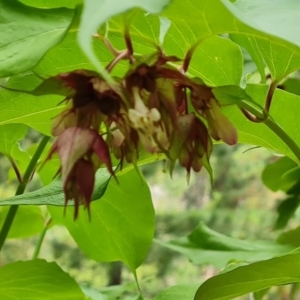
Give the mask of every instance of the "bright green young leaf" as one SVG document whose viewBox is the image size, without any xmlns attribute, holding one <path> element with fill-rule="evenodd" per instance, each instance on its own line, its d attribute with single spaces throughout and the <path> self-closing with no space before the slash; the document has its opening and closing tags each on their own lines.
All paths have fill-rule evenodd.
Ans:
<svg viewBox="0 0 300 300">
<path fill-rule="evenodd" d="M 267 288 L 272 286 L 297 282 L 300 282 L 300 254 L 297 253 L 271 259 L 270 260 L 262 261 L 238 268 L 232 271 L 212 277 L 203 283 L 199 288 L 194 299 L 195 300 L 223 300 L 232 299 L 241 295 Z"/>
<path fill-rule="evenodd" d="M 218 268 L 223 268 L 230 262 L 252 262 L 286 254 L 293 250 L 294 247 L 281 245 L 275 242 L 259 241 L 249 241 L 241 240 L 229 237 L 216 232 L 208 228 L 203 224 L 200 223 L 192 233 L 186 238 L 181 238 L 168 242 L 156 241 L 158 244 L 180 253 L 187 257 L 190 261 L 196 264 L 211 264 Z"/>
<path fill-rule="evenodd" d="M 173 299 L 180 300 L 193 300 L 198 287 L 197 285 L 178 285 L 171 287 L 164 290 L 159 293 L 154 299 L 155 300 L 175 300 Z"/>
<path fill-rule="evenodd" d="M 121 260 L 133 271 L 142 263 L 150 248 L 154 232 L 154 212 L 149 189 L 146 183 L 139 178 L 135 171 L 131 171 L 122 176 L 118 177 L 119 183 L 112 179 L 104 196 L 99 200 L 91 203 L 91 221 L 89 221 L 87 214 L 82 209 L 79 213 L 79 218 L 74 223 L 73 216 L 73 211 L 68 208 L 65 218 L 61 209 L 57 209 L 53 207 L 48 208 L 54 220 L 58 223 L 63 224 L 67 228 L 79 247 L 86 255 L 92 259 L 105 262 Z"/>
<path fill-rule="evenodd" d="M 81 47 L 98 72 L 109 81 L 111 81 L 110 78 L 97 57 L 92 47 L 92 35 L 96 33 L 99 27 L 102 25 L 112 17 L 135 7 L 139 7 L 150 13 L 157 13 L 161 11 L 169 2 L 169 0 L 146 0 L 142 1 L 136 0 L 125 0 L 121 2 L 116 0 L 109 0 L 111 1 L 104 0 L 100 1 L 96 0 L 86 0 L 85 2 L 83 11 L 81 17 L 81 22 L 78 35 L 78 40 Z"/>
<path fill-rule="evenodd" d="M 275 161 L 265 167 L 262 174 L 262 180 L 265 185 L 270 189 L 273 191 L 277 191 L 281 189 L 281 190 L 286 191 L 290 188 L 291 188 L 294 183 L 292 182 L 283 182 L 282 176 L 288 171 L 293 169 L 298 165 L 288 157 L 281 157 Z"/>
<path fill-rule="evenodd" d="M 32 236 L 40 233 L 44 226 L 44 222 L 42 213 L 39 207 L 33 206 L 27 206 L 25 207 L 19 207 L 18 211 L 8 235 L 8 238 L 24 238 Z M 0 210 L 0 229 L 2 226 L 8 211 L 10 209 L 3 206 Z"/>
<path fill-rule="evenodd" d="M 74 10 L 63 8 L 47 10 L 27 6 L 15 0 L 8 1 L 0 0 L 0 7 L 1 14 L 0 25 L 0 77 L 6 77 L 23 72 L 35 66 L 42 57 L 49 49 L 62 40 L 70 25 L 74 14 Z"/>
<path fill-rule="evenodd" d="M 61 300 L 82 300 L 86 299 L 76 282 L 55 263 L 53 262 L 49 263 L 43 260 L 35 259 L 37 260 L 24 261 L 20 261 L 2 266 L 0 270 L 0 299 L 13 300 L 17 299 L 22 300 L 28 299 L 35 300 L 54 300 L 52 299 Z"/>
<path fill-rule="evenodd" d="M 27 193 L 9 198 L 0 201 L 0 206 L 17 205 L 44 205 L 65 206 L 65 198 L 64 194 L 62 190 L 62 183 L 60 179 L 53 180 L 53 182 L 46 186 L 33 192 Z M 92 198 L 92 201 L 96 200 L 101 198 L 105 192 L 108 184 L 110 180 L 111 175 L 103 168 L 98 170 L 96 174 L 96 181 Z M 73 206 L 75 202 L 71 201 L 68 201 L 67 205 Z"/>
</svg>

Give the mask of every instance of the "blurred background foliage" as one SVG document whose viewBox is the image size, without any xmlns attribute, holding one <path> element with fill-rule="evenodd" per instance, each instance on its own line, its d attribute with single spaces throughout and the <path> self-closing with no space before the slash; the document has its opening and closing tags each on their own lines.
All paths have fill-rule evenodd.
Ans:
<svg viewBox="0 0 300 300">
<path fill-rule="evenodd" d="M 279 233 L 275 229 L 275 222 L 277 217 L 276 208 L 284 197 L 284 192 L 272 192 L 264 186 L 261 177 L 262 172 L 266 165 L 280 159 L 266 149 L 243 145 L 229 147 L 221 144 L 215 146 L 211 161 L 214 172 L 214 183 L 211 187 L 209 175 L 204 170 L 198 174 L 192 173 L 188 184 L 185 171 L 180 166 L 176 167 L 172 178 L 164 172 L 164 161 L 159 161 L 142 167 L 143 172 L 150 187 L 156 212 L 156 239 L 166 242 L 176 238 L 188 235 L 201 222 L 214 231 L 236 238 L 246 240 L 275 240 Z M 124 299 L 135 290 L 135 284 L 131 274 L 122 264 L 118 262 L 107 264 L 95 262 L 87 258 L 78 248 L 66 229 L 56 225 L 48 229 L 39 256 L 50 261 L 54 260 L 75 279 L 93 299 L 98 299 L 94 291 L 101 291 L 107 295 L 107 299 Z M 147 299 L 152 299 L 161 289 L 178 284 L 193 283 L 198 284 L 219 273 L 220 269 L 210 265 L 196 265 L 189 262 L 187 258 L 154 242 L 151 250 L 146 261 L 138 270 L 138 275 L 141 287 Z M 0 266 L 18 260 L 29 260 L 33 255 L 39 235 L 34 235 L 23 239 L 9 239 L 5 245 L 0 257 Z M 0 161 L 1 166 L 0 173 L 0 193 L 2 199 L 13 195 L 16 188 L 17 182 L 12 176 L 9 161 L 2 155 Z M 264 299 L 289 299 L 291 287 L 272 288 Z M 39 134 L 30 130 L 26 138 L 21 143 L 21 148 L 28 149 L 39 140 Z M 41 186 L 40 179 L 35 175 L 27 190 L 34 190 Z M 295 228 L 298 218 L 297 210 L 289 223 L 288 228 Z M 45 223 L 47 212 L 45 207 L 40 207 Z M 0 209 L 0 220 L 5 216 L 5 208 Z M 244 296 L 238 299 L 249 299 Z"/>
</svg>

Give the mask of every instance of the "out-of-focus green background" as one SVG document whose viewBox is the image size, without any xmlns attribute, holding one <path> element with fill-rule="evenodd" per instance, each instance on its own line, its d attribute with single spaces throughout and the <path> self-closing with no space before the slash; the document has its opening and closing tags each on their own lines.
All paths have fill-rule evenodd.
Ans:
<svg viewBox="0 0 300 300">
<path fill-rule="evenodd" d="M 214 171 L 214 183 L 212 188 L 207 172 L 203 169 L 199 174 L 192 173 L 188 184 L 185 170 L 177 165 L 172 180 L 168 174 L 163 172 L 165 162 L 159 161 L 143 167 L 142 170 L 150 187 L 156 212 L 156 238 L 165 241 L 184 236 L 190 233 L 200 221 L 213 230 L 235 238 L 251 240 L 274 240 L 279 233 L 274 231 L 276 217 L 276 207 L 283 196 L 279 193 L 272 193 L 262 184 L 261 173 L 266 164 L 277 158 L 270 151 L 260 148 L 253 148 L 247 145 L 239 145 L 232 147 L 221 145 L 216 145 L 211 159 L 211 163 Z M 54 260 L 65 270 L 85 289 L 92 293 L 94 289 L 105 291 L 110 299 L 126 299 L 125 295 L 136 289 L 133 277 L 126 267 L 119 263 L 101 263 L 95 262 L 85 257 L 78 248 L 65 228 L 58 226 L 53 226 L 46 234 L 39 257 L 50 261 Z M 164 288 L 178 284 L 192 283 L 199 284 L 214 275 L 218 274 L 219 270 L 209 265 L 194 265 L 181 255 L 154 243 L 145 263 L 137 270 L 141 288 L 147 299 L 153 299 L 156 294 Z M 23 239 L 9 239 L 6 243 L 0 257 L 0 266 L 18 260 L 26 260 L 32 257 L 38 237 L 34 236 Z M 18 182 L 12 178 L 9 161 L 2 155 L 0 161 L 0 197 L 5 198 L 13 195 Z M 272 289 L 264 299 L 288 299 L 290 286 Z M 22 143 L 22 147 L 26 149 L 32 143 L 36 142 L 40 136 L 31 130 L 27 137 Z M 30 184 L 28 189 L 33 190 L 41 186 L 39 179 L 36 175 Z M 4 218 L 4 209 L 0 208 L 0 217 Z M 297 214 L 290 224 L 297 223 Z M 121 287 L 113 287 L 117 283 L 122 283 Z M 237 299 L 250 299 L 248 295 Z"/>
</svg>

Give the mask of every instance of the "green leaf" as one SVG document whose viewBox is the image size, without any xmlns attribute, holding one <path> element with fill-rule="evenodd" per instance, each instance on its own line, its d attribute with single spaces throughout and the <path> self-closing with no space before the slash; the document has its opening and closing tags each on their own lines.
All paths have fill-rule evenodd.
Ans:
<svg viewBox="0 0 300 300">
<path fill-rule="evenodd" d="M 91 203 L 91 222 L 83 211 L 79 212 L 80 217 L 75 223 L 73 220 L 73 212 L 68 209 L 65 218 L 61 209 L 57 209 L 53 207 L 48 207 L 53 218 L 56 222 L 64 225 L 68 229 L 78 246 L 88 257 L 97 261 L 101 261 L 105 262 L 121 260 L 134 272 L 137 267 L 142 263 L 146 256 L 151 245 L 154 232 L 154 212 L 149 189 L 145 182 L 141 182 L 140 178 L 134 170 L 118 177 L 119 184 L 114 180 L 111 181 L 105 194 L 99 201 L 95 201 Z"/>
<path fill-rule="evenodd" d="M 19 207 L 18 212 L 15 217 L 11 228 L 8 234 L 8 238 L 24 238 L 32 236 L 38 234 L 43 230 L 44 226 L 44 221 L 42 213 L 40 208 L 35 206 L 28 206 L 24 207 Z M 4 207 L 0 209 L 0 229 L 3 224 L 9 208 Z M 26 226 L 23 225 L 26 224 Z"/>
<path fill-rule="evenodd" d="M 299 46 L 300 44 L 300 40 L 295 26 L 300 18 L 300 4 L 298 0 L 277 1 L 267 0 L 263 2 L 259 0 L 250 0 L 244 1 L 240 0 L 235 2 L 235 5 L 244 20 L 250 21 L 257 28 L 274 36 L 278 36 Z M 251 38 L 250 43 L 252 47 L 250 49 L 244 44 L 245 48 L 250 50 L 249 53 L 255 50 L 256 54 L 254 58 L 260 54 L 268 67 L 274 79 L 279 81 L 288 74 L 298 69 L 300 65 L 300 58 L 299 51 L 296 52 L 289 48 L 287 44 L 275 45 L 265 39 Z"/>
<path fill-rule="evenodd" d="M 135 0 L 125 0 L 121 2 L 117 0 L 112 0 L 108 1 L 102 0 L 99 4 L 99 0 L 86 0 L 83 11 L 81 17 L 81 23 L 79 28 L 78 39 L 80 45 L 84 52 L 92 63 L 98 72 L 111 83 L 111 80 L 109 76 L 95 54 L 92 45 L 92 35 L 97 32 L 98 28 L 112 17 L 135 7 L 139 7 L 150 13 L 158 13 L 168 4 L 169 0 L 147 0 L 143 1 Z"/>
<path fill-rule="evenodd" d="M 251 262 L 270 258 L 276 256 L 284 255 L 293 250 L 293 247 L 286 245 L 286 247 L 275 242 L 261 241 L 251 241 L 241 240 L 229 237 L 216 232 L 208 228 L 204 224 L 200 223 L 190 235 L 186 238 L 181 238 L 168 242 L 156 241 L 158 244 L 178 252 L 186 256 L 192 263 L 199 264 L 211 264 L 218 268 L 224 268 L 228 263 Z"/>
<path fill-rule="evenodd" d="M 212 86 L 225 85 L 240 85 L 240 83 L 243 71 L 243 58 L 241 50 L 238 46 L 229 39 L 214 36 L 202 42 L 193 54 L 191 63 L 188 71 L 191 75 L 199 77 L 207 84 Z M 173 47 L 169 52 L 174 56 L 174 48 L 179 46 L 174 44 Z M 166 47 L 166 52 L 171 45 Z"/>
<path fill-rule="evenodd" d="M 46 300 L 50 300 L 54 299 L 59 300 L 84 300 L 85 296 L 84 295 L 74 280 L 66 273 L 54 262 L 49 263 L 43 260 L 35 259 L 37 260 L 25 261 L 20 261 L 2 266 L 0 270 L 0 299 L 11 300 L 17 299 L 21 300 L 26 299 L 39 300 L 41 299 Z"/>
<path fill-rule="evenodd" d="M 245 90 L 238 86 L 228 85 L 230 86 L 221 86 L 213 88 L 212 87 L 212 92 L 221 105 L 228 105 L 237 104 L 239 101 L 244 100 L 252 100 L 247 94 Z"/>
<path fill-rule="evenodd" d="M 265 65 L 264 61 L 260 52 L 255 38 L 250 36 L 235 34 L 231 34 L 230 37 L 232 40 L 242 47 L 247 50 L 255 64 L 256 64 L 257 69 L 261 77 L 261 80 L 264 84 L 266 80 L 265 71 Z"/>
<path fill-rule="evenodd" d="M 300 203 L 299 195 L 295 195 L 295 196 L 287 198 L 280 203 L 277 208 L 278 216 L 275 225 L 275 229 L 281 229 L 285 227 L 290 219 L 292 218 Z"/>
<path fill-rule="evenodd" d="M 70 25 L 74 14 L 74 10 L 64 8 L 47 10 L 27 6 L 15 0 L 10 1 L 0 0 L 0 7 L 1 14 L 0 25 L 0 77 L 8 77 L 25 71 L 35 66 L 42 57 L 49 49 L 62 40 Z"/>
<path fill-rule="evenodd" d="M 22 151 L 19 147 L 19 141 L 24 138 L 27 133 L 28 129 L 28 127 L 24 125 L 20 124 L 6 124 L 8 125 L 4 125 L 0 126 L 0 152 L 10 158 L 18 157 L 19 158 L 24 158 L 24 154 L 27 157 L 26 153 Z"/>
<path fill-rule="evenodd" d="M 9 198 L 0 201 L 0 206 L 17 205 L 44 205 L 65 206 L 65 198 L 64 194 L 62 190 L 62 183 L 60 179 L 53 180 L 53 182 L 46 186 L 33 192 L 27 193 Z M 92 197 L 92 201 L 96 200 L 101 198 L 105 192 L 108 184 L 110 180 L 111 176 L 106 169 L 102 168 L 97 171 L 96 176 L 96 181 Z M 68 201 L 67 206 L 74 206 L 74 201 Z"/>
<path fill-rule="evenodd" d="M 58 104 L 64 99 L 60 96 L 47 95 L 40 97 L 36 97 L 24 93 L 14 92 L 3 89 L 0 91 L 1 103 L 0 125 L 15 123 L 20 123 L 25 124 L 47 135 L 50 135 L 51 129 L 51 119 L 61 112 L 63 106 Z M 13 76 L 8 82 L 7 86 L 10 87 L 19 89 L 30 90 L 34 89 L 41 81 L 38 77 L 32 74 Z"/>
<path fill-rule="evenodd" d="M 300 242 L 299 238 L 300 232 L 300 226 L 295 228 L 284 232 L 278 236 L 277 241 L 282 244 L 287 244 L 291 245 L 295 247 L 300 247 Z"/>
<path fill-rule="evenodd" d="M 281 190 L 286 191 L 293 186 L 293 182 L 283 182 L 282 177 L 287 171 L 294 169 L 297 165 L 294 161 L 287 157 L 282 157 L 267 165 L 264 169 L 262 175 L 262 180 L 265 185 L 270 189 L 273 191 L 277 191 L 281 189 Z"/>
<path fill-rule="evenodd" d="M 165 289 L 158 294 L 154 299 L 155 300 L 175 300 L 173 299 L 180 300 L 191 300 L 193 299 L 198 287 L 199 286 L 195 285 L 189 284 L 191 285 L 178 285 Z"/>
<path fill-rule="evenodd" d="M 267 288 L 276 285 L 286 284 L 300 281 L 300 254 L 297 253 L 251 264 L 251 265 L 240 267 L 232 271 L 212 277 L 203 283 L 199 288 L 194 299 L 197 300 L 221 300 L 232 299 L 241 295 Z"/>
</svg>

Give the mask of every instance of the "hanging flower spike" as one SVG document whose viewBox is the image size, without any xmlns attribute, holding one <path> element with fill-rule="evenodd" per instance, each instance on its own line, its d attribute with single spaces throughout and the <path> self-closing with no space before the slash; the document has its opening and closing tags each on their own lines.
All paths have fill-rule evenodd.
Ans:
<svg viewBox="0 0 300 300">
<path fill-rule="evenodd" d="M 93 190 L 95 171 L 98 166 L 95 166 L 92 159 L 92 155 L 96 155 L 103 164 L 105 164 L 108 170 L 112 175 L 114 174 L 110 158 L 108 147 L 101 135 L 99 135 L 97 131 L 78 127 L 70 127 L 65 130 L 57 139 L 53 145 L 47 159 L 51 159 L 53 153 L 57 152 L 61 162 L 61 171 L 63 187 L 65 194 L 66 204 L 70 199 L 74 199 L 75 207 L 74 219 L 76 219 L 78 215 L 78 206 L 83 203 L 88 210 Z"/>
</svg>

